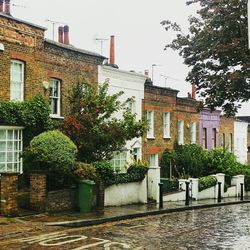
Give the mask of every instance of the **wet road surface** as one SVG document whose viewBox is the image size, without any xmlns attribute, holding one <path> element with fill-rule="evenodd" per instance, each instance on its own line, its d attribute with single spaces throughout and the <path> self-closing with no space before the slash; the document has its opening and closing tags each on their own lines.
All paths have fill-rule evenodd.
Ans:
<svg viewBox="0 0 250 250">
<path fill-rule="evenodd" d="M 0 241 L 0 249 L 44 249 L 48 250 L 61 249 L 72 249 L 76 250 L 87 249 L 133 249 L 137 250 L 142 249 L 164 249 L 168 250 L 177 249 L 234 249 L 245 250 L 250 249 L 250 204 L 243 204 L 239 205 L 233 205 L 221 207 L 180 212 L 131 220 L 122 221 L 93 227 L 81 228 L 55 228 L 55 232 L 39 234 L 33 232 L 27 237 L 15 238 Z"/>
</svg>

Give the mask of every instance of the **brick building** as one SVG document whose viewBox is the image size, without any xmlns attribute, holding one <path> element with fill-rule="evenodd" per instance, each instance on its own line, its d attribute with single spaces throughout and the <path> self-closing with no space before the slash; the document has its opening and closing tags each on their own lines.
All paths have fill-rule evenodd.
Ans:
<svg viewBox="0 0 250 250">
<path fill-rule="evenodd" d="M 44 34 L 46 29 L 38 25 L 21 20 L 11 16 L 10 11 L 9 1 L 0 1 L 0 100 L 9 100 L 20 101 L 27 100 L 35 95 L 40 94 L 49 100 L 51 108 L 51 116 L 54 118 L 61 118 L 69 112 L 68 107 L 68 98 L 73 85 L 80 81 L 84 81 L 90 84 L 97 84 L 98 78 L 98 65 L 102 64 L 105 58 L 101 55 L 74 47 L 69 42 L 69 26 L 59 27 L 58 36 L 58 42 L 52 41 L 45 38 Z M 11 143 L 14 148 L 9 148 L 7 153 L 5 148 L 0 147 L 0 171 L 9 170 L 8 165 L 8 154 L 15 153 L 19 154 L 20 152 L 13 152 L 16 143 L 21 143 L 22 139 L 22 128 L 5 127 L 0 126 L 0 140 L 3 145 L 7 144 L 9 140 L 6 135 L 12 134 L 19 138 Z"/>
<path fill-rule="evenodd" d="M 142 109 L 148 121 L 149 128 L 143 139 L 142 155 L 144 160 L 147 160 L 151 166 L 158 166 L 162 154 L 166 148 L 172 149 L 176 141 L 180 144 L 197 143 L 198 139 L 197 129 L 198 125 L 199 115 L 196 110 L 196 101 L 192 98 L 182 98 L 176 97 L 179 91 L 174 89 L 155 86 L 147 82 L 145 85 L 145 91 L 143 105 Z"/>
<path fill-rule="evenodd" d="M 228 117 L 222 116 L 220 117 L 219 136 L 219 142 L 218 146 L 224 149 L 227 149 L 228 151 L 233 153 L 234 151 L 234 124 L 235 118 L 233 117 Z"/>
</svg>

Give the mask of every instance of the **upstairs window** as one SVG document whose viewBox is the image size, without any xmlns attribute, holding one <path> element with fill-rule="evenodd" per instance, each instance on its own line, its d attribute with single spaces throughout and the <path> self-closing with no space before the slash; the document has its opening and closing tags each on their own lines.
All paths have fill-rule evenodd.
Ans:
<svg viewBox="0 0 250 250">
<path fill-rule="evenodd" d="M 10 100 L 19 101 L 23 101 L 24 97 L 24 63 L 20 61 L 15 60 L 11 60 L 10 73 Z"/>
<path fill-rule="evenodd" d="M 163 113 L 163 137 L 166 138 L 170 138 L 170 114 L 168 111 L 167 113 Z"/>
<path fill-rule="evenodd" d="M 216 136 L 217 132 L 216 133 L 216 128 L 213 128 L 212 131 L 212 147 L 215 148 L 216 148 L 217 144 Z"/>
<path fill-rule="evenodd" d="M 222 133 L 222 140 L 221 145 L 224 150 L 226 147 L 225 137 L 225 133 Z"/>
<path fill-rule="evenodd" d="M 229 141 L 228 145 L 230 153 L 231 152 L 233 152 L 233 135 L 231 132 L 229 135 Z"/>
<path fill-rule="evenodd" d="M 54 117 L 60 117 L 61 114 L 60 113 L 61 109 L 60 104 L 61 87 L 61 83 L 60 80 L 52 78 L 50 80 L 50 98 L 51 116 Z"/>
<path fill-rule="evenodd" d="M 191 125 L 190 138 L 191 136 L 191 144 L 196 144 L 196 122 L 192 122 Z"/>
<path fill-rule="evenodd" d="M 147 111 L 147 119 L 148 125 L 147 138 L 154 138 L 154 111 Z"/>
<path fill-rule="evenodd" d="M 178 144 L 180 145 L 184 144 L 184 121 L 178 121 Z"/>
<path fill-rule="evenodd" d="M 202 139 L 202 145 L 204 149 L 207 149 L 207 128 L 203 128 Z"/>
</svg>

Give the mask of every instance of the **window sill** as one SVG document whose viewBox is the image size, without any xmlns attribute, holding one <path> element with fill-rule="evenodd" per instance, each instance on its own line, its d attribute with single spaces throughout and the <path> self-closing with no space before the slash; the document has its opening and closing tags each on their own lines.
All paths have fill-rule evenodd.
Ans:
<svg viewBox="0 0 250 250">
<path fill-rule="evenodd" d="M 171 136 L 163 136 L 163 139 L 171 139 Z"/>
<path fill-rule="evenodd" d="M 53 119 L 64 119 L 64 117 L 54 114 L 50 114 L 50 117 Z"/>
<path fill-rule="evenodd" d="M 155 137 L 154 136 L 151 136 L 147 137 L 147 139 L 155 139 Z"/>
</svg>

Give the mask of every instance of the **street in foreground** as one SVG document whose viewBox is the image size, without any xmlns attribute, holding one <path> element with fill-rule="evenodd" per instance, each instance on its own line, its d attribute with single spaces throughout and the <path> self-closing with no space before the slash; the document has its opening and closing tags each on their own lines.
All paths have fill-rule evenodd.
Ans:
<svg viewBox="0 0 250 250">
<path fill-rule="evenodd" d="M 54 228 L 54 232 L 38 234 L 32 231 L 28 237 L 24 237 L 8 239 L 1 239 L 0 244 L 0 249 L 70 249 L 74 250 L 89 249 L 138 249 L 198 249 L 236 249 L 245 250 L 250 249 L 250 234 L 249 230 L 250 224 L 250 204 L 236 205 L 212 208 L 167 214 L 159 216 L 146 217 L 138 219 L 122 221 L 98 226 L 82 228 Z"/>
</svg>

